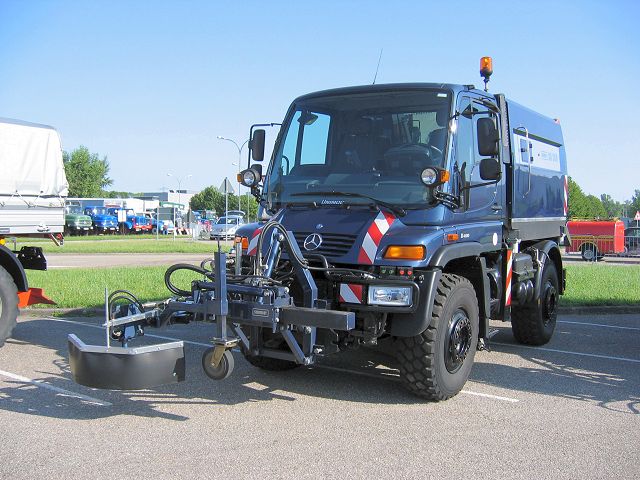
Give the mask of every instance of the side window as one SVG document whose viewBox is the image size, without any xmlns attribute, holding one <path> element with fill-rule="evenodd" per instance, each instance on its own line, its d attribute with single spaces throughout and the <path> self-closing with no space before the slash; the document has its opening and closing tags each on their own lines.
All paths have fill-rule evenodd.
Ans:
<svg viewBox="0 0 640 480">
<path fill-rule="evenodd" d="M 457 122 L 456 137 L 455 160 L 459 170 L 465 174 L 465 179 L 469 182 L 469 173 L 472 169 L 474 161 L 474 144 L 473 117 L 470 116 L 460 115 Z M 470 111 L 472 105 L 469 98 L 464 97 L 459 104 L 458 111 L 461 112 Z"/>
<path fill-rule="evenodd" d="M 281 156 L 281 170 L 279 173 L 286 176 L 290 172 L 294 165 L 296 148 L 297 144 L 298 128 L 289 128 L 284 144 Z M 292 127 L 300 125 L 299 120 L 301 115 L 301 111 L 297 111 L 294 116 L 291 123 Z"/>
<path fill-rule="evenodd" d="M 330 123 L 330 118 L 328 115 L 316 113 L 317 118 L 311 123 L 304 126 L 302 148 L 300 160 L 300 165 L 312 165 L 325 164 L 328 138 Z"/>
</svg>

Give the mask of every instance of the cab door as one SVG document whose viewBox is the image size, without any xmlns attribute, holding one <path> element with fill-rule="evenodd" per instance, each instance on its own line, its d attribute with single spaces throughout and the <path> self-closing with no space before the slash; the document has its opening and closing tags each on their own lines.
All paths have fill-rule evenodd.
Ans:
<svg viewBox="0 0 640 480">
<path fill-rule="evenodd" d="M 494 219 L 501 216 L 503 203 L 501 199 L 503 180 L 496 183 L 490 183 L 480 177 L 480 163 L 483 157 L 479 154 L 477 139 L 477 123 L 480 118 L 492 117 L 498 125 L 498 115 L 484 103 L 488 100 L 469 94 L 464 94 L 459 97 L 457 106 L 458 116 L 453 152 L 453 167 L 455 176 L 459 176 L 464 183 L 463 194 L 464 202 L 461 211 L 478 219 Z"/>
</svg>

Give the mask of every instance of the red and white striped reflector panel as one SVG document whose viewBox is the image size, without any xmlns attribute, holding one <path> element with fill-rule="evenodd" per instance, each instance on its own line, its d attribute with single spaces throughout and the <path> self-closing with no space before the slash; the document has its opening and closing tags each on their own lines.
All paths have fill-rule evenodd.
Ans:
<svg viewBox="0 0 640 480">
<path fill-rule="evenodd" d="M 363 285 L 353 284 L 340 284 L 339 298 L 339 302 L 342 303 L 363 304 L 363 299 L 364 289 Z"/>
<path fill-rule="evenodd" d="M 375 257 L 382 238 L 387 232 L 396 219 L 392 214 L 380 211 L 369 227 L 365 236 L 359 253 L 358 260 L 358 264 L 371 265 L 374 263 Z"/>
</svg>

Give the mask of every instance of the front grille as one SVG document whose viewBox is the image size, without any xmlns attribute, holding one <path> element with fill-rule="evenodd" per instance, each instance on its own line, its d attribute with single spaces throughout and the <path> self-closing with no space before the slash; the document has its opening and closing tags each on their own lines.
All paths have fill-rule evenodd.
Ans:
<svg viewBox="0 0 640 480">
<path fill-rule="evenodd" d="M 304 240 L 312 233 L 318 233 L 320 232 L 296 232 L 294 235 L 302 253 L 318 253 L 330 257 L 339 257 L 347 254 L 356 241 L 357 235 L 325 233 L 319 233 L 322 237 L 323 241 L 318 249 L 310 251 L 304 250 Z"/>
</svg>

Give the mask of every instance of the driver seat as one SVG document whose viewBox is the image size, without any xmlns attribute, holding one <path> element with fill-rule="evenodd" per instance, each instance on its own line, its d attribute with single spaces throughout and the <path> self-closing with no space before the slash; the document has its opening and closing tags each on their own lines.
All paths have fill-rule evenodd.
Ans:
<svg viewBox="0 0 640 480">
<path fill-rule="evenodd" d="M 444 151 L 448 129 L 447 127 L 448 119 L 448 112 L 445 110 L 441 110 L 436 112 L 436 121 L 437 125 L 442 128 L 436 129 L 429 133 L 428 142 L 429 145 L 437 148 L 440 152 L 444 152 Z"/>
</svg>

